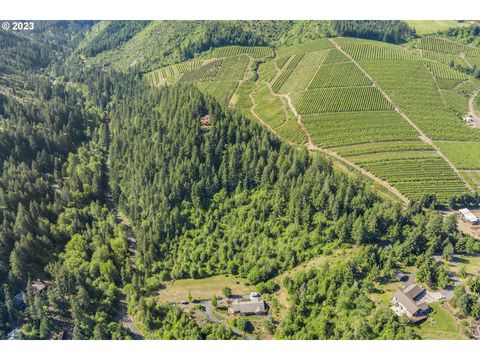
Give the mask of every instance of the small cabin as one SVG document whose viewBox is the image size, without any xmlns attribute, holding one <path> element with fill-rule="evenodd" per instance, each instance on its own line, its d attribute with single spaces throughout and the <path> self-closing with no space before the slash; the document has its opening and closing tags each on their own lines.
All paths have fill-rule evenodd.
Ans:
<svg viewBox="0 0 480 360">
<path fill-rule="evenodd" d="M 36 280 L 38 281 L 32 283 L 32 288 L 37 292 L 41 292 L 46 289 L 46 285 L 39 280 Z"/>
<path fill-rule="evenodd" d="M 202 127 L 209 127 L 211 124 L 211 116 L 208 114 L 200 118 L 200 123 Z"/>
</svg>

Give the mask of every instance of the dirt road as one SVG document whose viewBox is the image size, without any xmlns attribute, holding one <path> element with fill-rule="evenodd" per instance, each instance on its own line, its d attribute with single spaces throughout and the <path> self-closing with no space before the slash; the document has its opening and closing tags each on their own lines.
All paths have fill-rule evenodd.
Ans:
<svg viewBox="0 0 480 360">
<path fill-rule="evenodd" d="M 468 115 L 470 115 L 471 116 L 473 121 L 473 125 L 478 128 L 480 128 L 480 116 L 475 113 L 474 105 L 475 97 L 479 94 L 480 90 L 478 90 L 474 92 L 469 99 L 468 104 Z"/>
</svg>

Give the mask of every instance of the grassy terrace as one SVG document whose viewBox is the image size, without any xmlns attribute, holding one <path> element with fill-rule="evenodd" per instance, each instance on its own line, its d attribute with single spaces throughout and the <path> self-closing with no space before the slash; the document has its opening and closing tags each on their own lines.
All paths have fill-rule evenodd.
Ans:
<svg viewBox="0 0 480 360">
<path fill-rule="evenodd" d="M 429 340 L 441 339 L 458 340 L 464 340 L 469 338 L 463 334 L 462 326 L 458 324 L 451 314 L 439 303 L 434 303 L 429 305 L 432 310 L 426 321 L 421 324 L 416 328 L 416 332 L 422 339 Z"/>
<path fill-rule="evenodd" d="M 430 34 L 446 30 L 450 28 L 465 27 L 469 25 L 469 23 L 463 21 L 461 22 L 453 20 L 407 20 L 408 25 L 414 28 L 419 35 Z"/>
</svg>

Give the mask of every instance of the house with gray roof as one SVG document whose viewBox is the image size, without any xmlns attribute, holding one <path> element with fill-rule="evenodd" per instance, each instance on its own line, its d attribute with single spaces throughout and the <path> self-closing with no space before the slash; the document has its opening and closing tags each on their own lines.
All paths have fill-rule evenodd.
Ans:
<svg viewBox="0 0 480 360">
<path fill-rule="evenodd" d="M 251 315 L 265 315 L 266 313 L 265 303 L 258 293 L 252 293 L 250 296 L 250 300 L 245 301 L 243 300 L 235 300 L 231 305 L 228 310 L 230 314 Z"/>
<path fill-rule="evenodd" d="M 421 300 L 426 290 L 417 284 L 411 284 L 406 287 L 402 289 L 397 290 L 392 298 L 393 310 L 400 316 L 404 314 L 409 318 L 411 322 L 416 323 L 425 319 L 428 312 L 429 308 L 427 303 Z"/>
</svg>

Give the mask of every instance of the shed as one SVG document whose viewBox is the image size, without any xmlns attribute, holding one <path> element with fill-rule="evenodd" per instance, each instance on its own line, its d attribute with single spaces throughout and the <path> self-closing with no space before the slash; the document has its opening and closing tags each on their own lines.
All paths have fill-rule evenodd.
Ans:
<svg viewBox="0 0 480 360">
<path fill-rule="evenodd" d="M 475 225 L 480 223 L 480 219 L 467 208 L 463 208 L 458 211 L 462 219 Z"/>
</svg>

